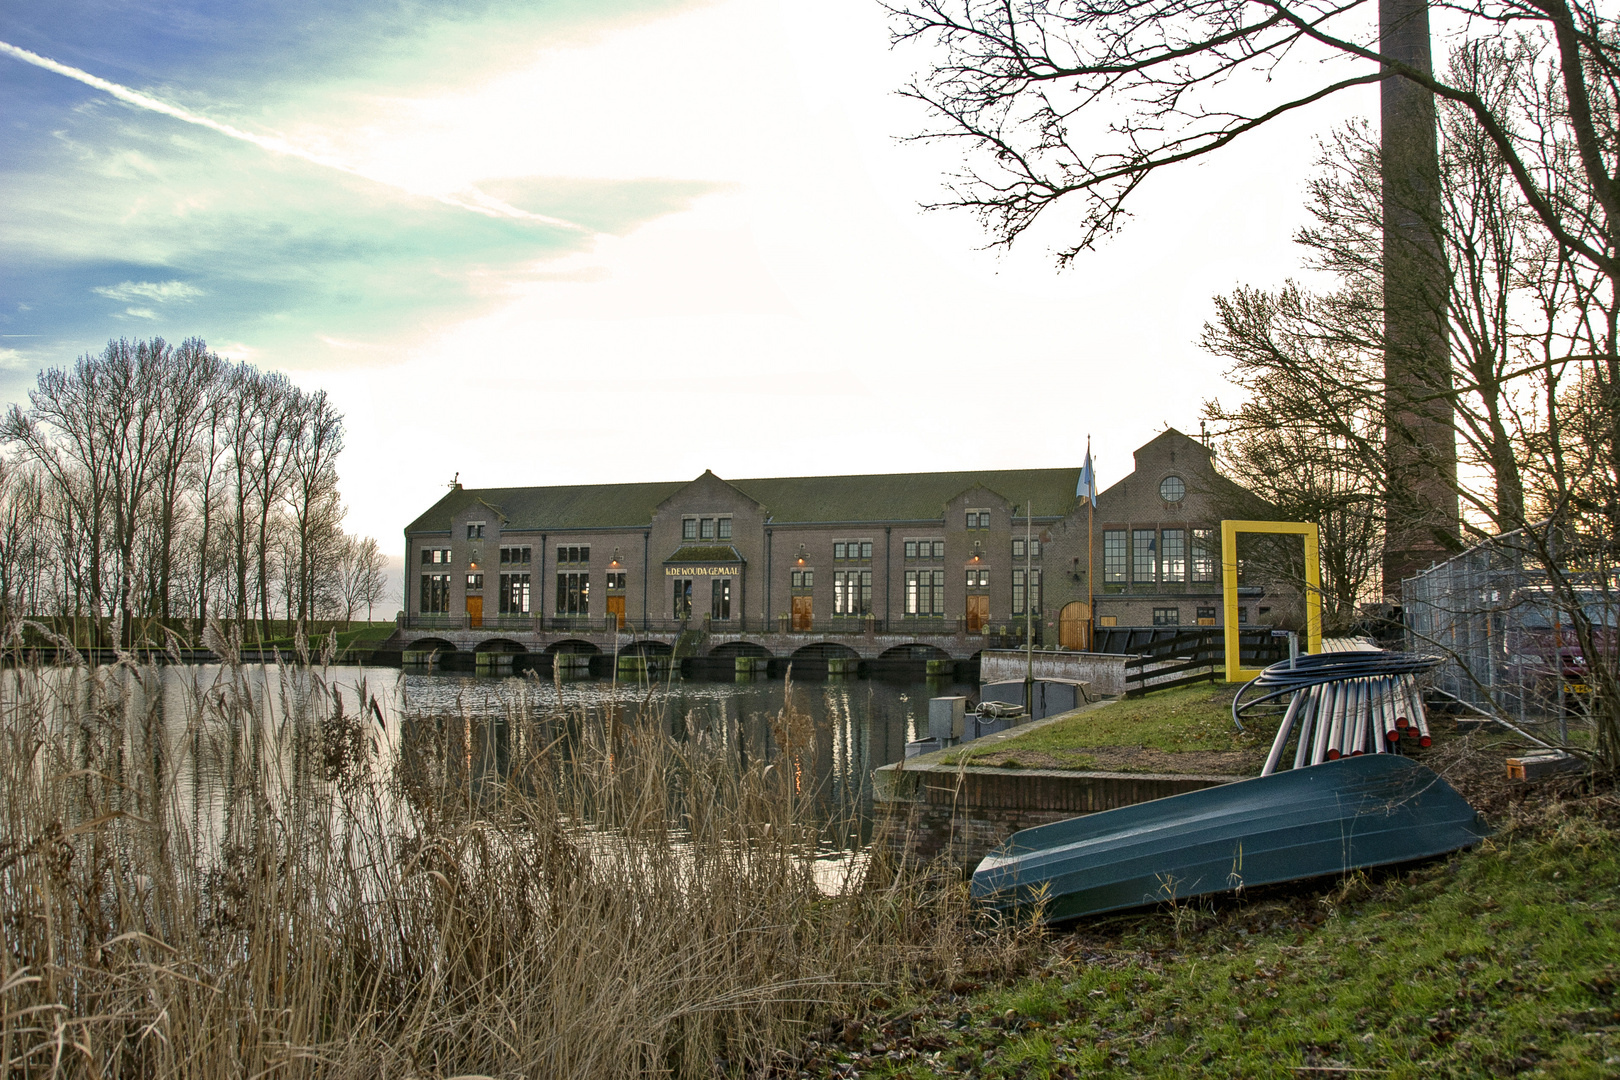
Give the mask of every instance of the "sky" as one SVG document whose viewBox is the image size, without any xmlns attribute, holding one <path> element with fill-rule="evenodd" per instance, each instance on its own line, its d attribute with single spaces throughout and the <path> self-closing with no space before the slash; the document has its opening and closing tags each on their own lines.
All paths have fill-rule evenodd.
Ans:
<svg viewBox="0 0 1620 1080">
<path fill-rule="evenodd" d="M 286 372 L 303 387 L 327 389 L 347 419 L 347 447 L 339 462 L 349 530 L 400 550 L 402 527 L 457 479 L 472 487 L 785 475 L 1078 466 L 1091 438 L 1102 487 L 1131 471 L 1130 452 L 1169 425 L 1196 434 L 1203 400 L 1233 393 L 1196 339 L 1217 294 L 1302 276 L 1294 244 L 1317 133 L 1376 106 L 1375 90 L 1340 98 L 1146 184 L 1117 236 L 1060 272 L 1053 254 L 1069 233 L 1061 210 L 1008 251 L 995 250 L 966 214 L 921 210 L 960 162 L 957 148 L 905 140 L 927 124 L 920 107 L 895 93 L 929 58 L 920 48 L 891 48 L 887 18 L 876 0 L 466 0 L 451 6 L 418 0 L 2 1 L 0 13 L 0 402 L 23 402 L 38 374 L 121 337 L 203 337 L 222 355 Z"/>
</svg>

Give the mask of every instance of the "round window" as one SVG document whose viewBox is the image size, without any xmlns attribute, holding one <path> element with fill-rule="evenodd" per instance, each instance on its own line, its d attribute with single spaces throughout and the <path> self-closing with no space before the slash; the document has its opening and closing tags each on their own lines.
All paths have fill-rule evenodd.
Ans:
<svg viewBox="0 0 1620 1080">
<path fill-rule="evenodd" d="M 1161 498 L 1168 502 L 1178 502 L 1183 499 L 1186 492 L 1185 484 L 1181 478 L 1174 476 L 1169 476 L 1162 481 L 1159 488 Z"/>
</svg>

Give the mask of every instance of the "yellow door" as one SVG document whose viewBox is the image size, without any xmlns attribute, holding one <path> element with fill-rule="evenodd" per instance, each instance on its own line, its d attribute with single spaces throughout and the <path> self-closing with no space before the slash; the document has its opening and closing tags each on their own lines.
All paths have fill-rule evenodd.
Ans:
<svg viewBox="0 0 1620 1080">
<path fill-rule="evenodd" d="M 625 625 L 625 597 L 621 595 L 609 595 L 606 600 L 608 615 L 616 617 L 616 625 L 618 629 L 623 629 Z"/>
<path fill-rule="evenodd" d="M 968 633 L 981 633 L 989 619 L 989 595 L 968 595 L 966 611 L 967 629 Z"/>
<path fill-rule="evenodd" d="M 466 601 L 466 609 L 470 628 L 478 628 L 482 627 L 482 606 L 483 598 L 479 596 L 467 596 Z"/>
<path fill-rule="evenodd" d="M 1062 648 L 1080 651 L 1090 651 L 1090 614 L 1088 605 L 1083 602 L 1075 601 L 1065 605 L 1061 610 L 1059 618 L 1059 643 Z"/>
<path fill-rule="evenodd" d="M 810 631 L 813 627 L 812 597 L 808 595 L 792 596 L 792 618 L 791 623 L 793 631 Z"/>
</svg>

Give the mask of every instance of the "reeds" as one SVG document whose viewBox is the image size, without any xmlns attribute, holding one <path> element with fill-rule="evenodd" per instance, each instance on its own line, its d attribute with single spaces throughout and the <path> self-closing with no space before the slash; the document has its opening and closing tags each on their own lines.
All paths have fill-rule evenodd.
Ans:
<svg viewBox="0 0 1620 1080">
<path fill-rule="evenodd" d="M 1013 962 L 1028 943 L 1016 930 L 978 924 L 958 876 L 944 869 L 858 859 L 832 888 L 812 870 L 819 823 L 792 756 L 807 720 L 788 706 L 776 724 L 776 758 L 744 764 L 722 732 L 671 736 L 666 725 L 585 713 L 544 717 L 516 708 L 505 724 L 482 728 L 463 716 L 433 717 L 401 732 L 382 729 L 372 709 L 344 707 L 315 665 L 288 669 L 223 668 L 216 682 L 124 664 L 110 669 L 7 670 L 0 722 L 0 926 L 0 1075 L 143 1077 L 424 1076 L 710 1076 L 762 1071 L 832 1014 L 858 1013 L 871 988 L 950 982 L 965 965 L 982 972 Z"/>
</svg>

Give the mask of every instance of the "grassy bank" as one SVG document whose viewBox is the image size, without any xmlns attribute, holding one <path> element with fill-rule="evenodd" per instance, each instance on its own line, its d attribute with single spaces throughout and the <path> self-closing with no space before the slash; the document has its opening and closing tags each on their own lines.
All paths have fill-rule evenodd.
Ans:
<svg viewBox="0 0 1620 1080">
<path fill-rule="evenodd" d="M 795 765 L 816 736 L 791 707 L 776 719 L 770 762 L 739 755 L 735 731 L 689 729 L 676 738 L 662 714 L 621 719 L 583 712 L 540 716 L 520 708 L 486 730 L 458 711 L 385 732 L 368 709 L 341 708 L 319 667 L 227 667 L 178 689 L 151 668 L 5 672 L 0 694 L 0 1075 L 112 1077 L 702 1077 L 763 1072 L 830 1016 L 855 1007 L 874 984 L 898 993 L 951 983 L 964 968 L 1016 971 L 1036 938 L 977 922 L 959 878 L 927 869 L 853 860 L 830 882 L 814 861 L 824 833 Z"/>
<path fill-rule="evenodd" d="M 1207 684 L 1164 691 L 1089 709 L 990 746 L 969 745 L 951 760 L 1008 767 L 1096 769 L 1142 772 L 1215 773 L 1230 775 L 1258 774 L 1275 727 L 1274 719 L 1250 725 L 1248 733 L 1235 730 L 1229 710 L 1237 687 L 1220 684 Z"/>
<path fill-rule="evenodd" d="M 1490 809 L 1501 830 L 1480 849 L 1422 866 L 1309 887 L 1277 888 L 1234 900 L 1097 919 L 1051 937 L 1043 971 L 1031 978 L 999 981 L 989 974 L 956 984 L 956 992 L 914 997 L 825 1033 L 803 1062 L 807 1075 L 1043 1077 L 1138 1076 L 1613 1077 L 1620 1074 L 1620 802 L 1611 789 L 1601 795 L 1544 787 L 1470 794 Z"/>
</svg>

